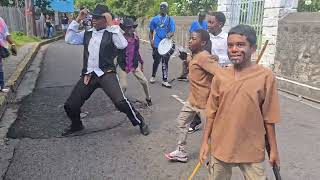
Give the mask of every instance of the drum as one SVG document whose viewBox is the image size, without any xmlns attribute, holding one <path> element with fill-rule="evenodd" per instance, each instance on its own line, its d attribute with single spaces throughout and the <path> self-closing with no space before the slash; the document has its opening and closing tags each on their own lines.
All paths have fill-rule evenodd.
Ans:
<svg viewBox="0 0 320 180">
<path fill-rule="evenodd" d="M 158 52 L 160 55 L 169 57 L 174 53 L 175 49 L 176 45 L 175 47 L 175 43 L 172 39 L 166 38 L 164 38 L 164 39 L 160 41 L 158 48 Z"/>
</svg>

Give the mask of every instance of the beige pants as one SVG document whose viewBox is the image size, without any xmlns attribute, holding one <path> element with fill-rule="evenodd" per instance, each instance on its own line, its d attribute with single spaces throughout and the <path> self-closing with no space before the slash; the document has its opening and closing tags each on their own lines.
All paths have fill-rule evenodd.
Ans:
<svg viewBox="0 0 320 180">
<path fill-rule="evenodd" d="M 142 71 L 140 67 L 139 67 L 134 71 L 132 72 L 133 74 L 140 83 L 142 86 L 147 99 L 149 99 L 151 98 L 149 89 L 148 82 Z M 124 92 L 125 92 L 128 86 L 127 79 L 127 73 L 120 68 L 118 68 L 119 79 L 120 85 L 123 91 Z"/>
<path fill-rule="evenodd" d="M 211 156 L 211 159 L 209 167 L 209 180 L 230 180 L 231 178 L 232 172 L 232 168 L 235 167 L 239 167 L 244 176 L 245 180 L 267 180 L 267 178 L 265 174 L 265 169 L 264 162 L 256 163 L 226 163 L 219 160 Z"/>
<path fill-rule="evenodd" d="M 203 123 L 205 123 L 205 110 L 194 107 L 187 101 L 182 108 L 177 118 L 178 128 L 179 130 L 178 145 L 185 145 L 186 143 L 187 136 L 189 124 L 191 123 L 195 116 L 196 115 L 198 115 Z"/>
</svg>

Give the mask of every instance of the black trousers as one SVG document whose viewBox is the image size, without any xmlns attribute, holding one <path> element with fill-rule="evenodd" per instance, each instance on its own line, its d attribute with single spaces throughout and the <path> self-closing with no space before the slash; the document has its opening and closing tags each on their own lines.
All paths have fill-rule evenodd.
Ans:
<svg viewBox="0 0 320 180">
<path fill-rule="evenodd" d="M 112 72 L 106 73 L 102 76 L 98 77 L 94 72 L 88 85 L 84 85 L 84 76 L 78 81 L 64 105 L 65 111 L 72 122 L 71 126 L 75 126 L 76 127 L 82 124 L 80 117 L 81 108 L 84 103 L 91 95 L 97 88 L 102 88 L 106 94 L 112 101 L 116 107 L 119 111 L 125 113 L 133 125 L 134 126 L 141 124 L 143 122 L 143 118 L 140 113 L 135 110 L 135 109 L 128 100 L 123 93 L 120 87 L 118 78 L 116 73 Z"/>
<path fill-rule="evenodd" d="M 157 72 L 158 67 L 160 63 L 161 61 L 162 63 L 162 73 L 163 81 L 167 81 L 168 79 L 168 65 L 170 57 L 171 56 L 163 56 L 158 53 L 158 49 L 157 48 L 153 48 L 153 52 L 152 55 L 154 60 L 153 65 L 152 73 L 152 77 L 155 77 Z"/>
</svg>

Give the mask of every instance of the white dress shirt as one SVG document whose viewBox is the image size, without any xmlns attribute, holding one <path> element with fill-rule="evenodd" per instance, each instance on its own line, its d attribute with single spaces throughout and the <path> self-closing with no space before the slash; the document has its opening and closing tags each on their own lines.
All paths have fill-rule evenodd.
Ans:
<svg viewBox="0 0 320 180">
<path fill-rule="evenodd" d="M 99 77 L 103 75 L 104 73 L 99 67 L 99 62 L 100 46 L 103 35 L 104 32 L 107 31 L 113 33 L 112 35 L 112 39 L 114 44 L 118 49 L 122 49 L 126 48 L 128 44 L 127 41 L 120 30 L 121 30 L 119 26 L 115 25 L 112 26 L 98 31 L 94 28 L 93 28 L 87 31 L 92 31 L 92 36 L 89 43 L 88 48 L 89 55 L 88 59 L 88 63 L 86 75 L 92 72 L 95 72 Z M 83 44 L 84 36 L 84 31 L 78 31 L 79 25 L 76 21 L 72 21 L 69 26 L 65 37 L 65 42 L 69 44 L 72 44 L 79 45 Z"/>
<path fill-rule="evenodd" d="M 227 52 L 227 40 L 228 34 L 222 31 L 221 33 L 216 36 L 210 33 L 210 39 L 212 43 L 212 46 L 211 53 L 218 56 L 219 58 L 219 64 L 223 65 L 227 64 L 231 64 L 231 63 L 228 57 Z"/>
</svg>

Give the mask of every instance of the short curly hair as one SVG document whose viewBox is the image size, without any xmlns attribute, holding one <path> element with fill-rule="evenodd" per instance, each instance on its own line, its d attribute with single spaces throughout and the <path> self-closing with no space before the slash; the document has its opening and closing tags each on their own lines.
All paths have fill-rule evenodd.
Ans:
<svg viewBox="0 0 320 180">
<path fill-rule="evenodd" d="M 207 13 L 209 14 L 207 15 L 214 16 L 221 24 L 222 22 L 223 27 L 226 21 L 226 18 L 224 14 L 225 13 L 223 13 L 219 11 L 211 11 Z"/>
<path fill-rule="evenodd" d="M 256 45 L 257 41 L 256 31 L 251 26 L 242 24 L 240 24 L 236 26 L 232 28 L 231 28 L 228 34 L 228 36 L 232 35 L 233 34 L 237 34 L 242 35 L 247 37 L 248 42 L 252 45 Z"/>
</svg>

